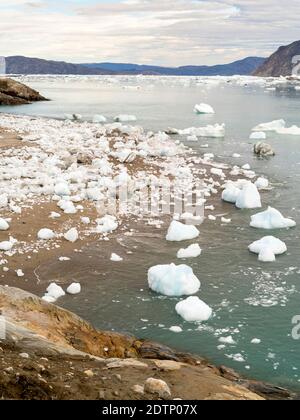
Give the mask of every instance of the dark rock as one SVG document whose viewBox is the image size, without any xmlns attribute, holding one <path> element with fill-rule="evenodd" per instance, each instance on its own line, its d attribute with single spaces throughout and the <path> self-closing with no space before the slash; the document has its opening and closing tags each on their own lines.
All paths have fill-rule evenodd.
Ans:
<svg viewBox="0 0 300 420">
<path fill-rule="evenodd" d="M 262 157 L 276 156 L 275 155 L 275 153 L 271 145 L 268 144 L 263 142 L 258 142 L 260 143 L 255 144 L 254 149 L 254 153 L 259 156 Z"/>
<path fill-rule="evenodd" d="M 283 388 L 271 385 L 266 383 L 255 381 L 243 381 L 242 380 L 241 385 L 253 392 L 264 397 L 264 398 L 271 399 L 281 400 L 294 399 L 296 398 L 296 395 L 287 390 Z"/>
<path fill-rule="evenodd" d="M 46 101 L 47 99 L 42 96 L 36 91 L 21 83 L 9 78 L 0 78 L 0 105 L 22 105 L 37 101 Z"/>
<path fill-rule="evenodd" d="M 263 63 L 252 75 L 264 77 L 273 77 L 288 76 L 292 75 L 296 63 L 293 63 L 293 58 L 298 55 L 300 55 L 300 41 L 297 41 L 287 46 L 282 46 Z"/>
<path fill-rule="evenodd" d="M 221 366 L 219 369 L 221 376 L 225 378 L 226 379 L 234 381 L 238 381 L 240 379 L 240 375 L 232 369 L 224 366 Z"/>
</svg>

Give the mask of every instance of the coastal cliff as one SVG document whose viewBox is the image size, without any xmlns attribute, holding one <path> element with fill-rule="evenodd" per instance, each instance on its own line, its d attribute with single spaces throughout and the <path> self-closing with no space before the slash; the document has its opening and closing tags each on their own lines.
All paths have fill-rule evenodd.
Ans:
<svg viewBox="0 0 300 420">
<path fill-rule="evenodd" d="M 202 358 L 177 352 L 165 346 L 115 333 L 99 331 L 74 314 L 56 306 L 45 302 L 33 295 L 16 288 L 0 286 L 0 309 L 2 324 L 0 343 L 0 367 L 2 374 L 0 378 L 0 388 L 2 399 L 40 399 L 44 400 L 61 399 L 98 399 L 116 400 L 161 399 L 170 400 L 175 398 L 201 400 L 244 400 L 289 399 L 294 396 L 286 390 L 254 381 L 245 380 L 232 370 L 224 367 L 217 368 Z"/>
</svg>

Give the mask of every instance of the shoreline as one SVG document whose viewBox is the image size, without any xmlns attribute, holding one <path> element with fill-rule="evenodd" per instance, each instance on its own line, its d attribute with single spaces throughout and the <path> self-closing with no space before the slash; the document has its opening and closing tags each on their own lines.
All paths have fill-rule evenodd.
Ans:
<svg viewBox="0 0 300 420">
<path fill-rule="evenodd" d="M 35 274 L 39 266 L 71 253 L 79 252 L 82 247 L 100 239 L 99 233 L 95 232 L 95 220 L 104 214 L 99 214 L 99 208 L 96 209 L 94 203 L 83 199 L 79 200 L 80 208 L 75 214 L 65 214 L 57 209 L 57 202 L 50 199 L 51 195 L 46 195 L 42 200 L 31 197 L 29 205 L 25 202 L 18 203 L 17 207 L 22 207 L 21 212 L 1 211 L 1 217 L 9 219 L 10 229 L 4 232 L 0 232 L 0 242 L 8 239 L 8 235 L 15 237 L 19 241 L 15 246 L 16 251 L 11 255 L 2 255 L 1 258 L 8 261 L 1 264 L 2 268 L 8 266 L 9 270 L 2 274 L 1 283 L 16 287 L 20 287 L 30 291 L 42 293 L 46 289 L 46 285 L 37 278 Z M 209 173 L 212 168 L 222 168 L 226 173 L 232 168 L 208 160 L 204 161 L 193 154 L 186 154 L 184 149 L 176 148 L 182 153 L 182 157 L 176 156 L 160 160 L 154 159 L 138 159 L 133 163 L 122 164 L 114 158 L 108 160 L 115 173 L 126 166 L 128 174 L 134 176 L 139 172 L 144 176 L 145 171 L 150 176 L 163 172 L 168 165 L 192 163 L 197 169 L 196 174 L 202 174 L 203 178 L 213 177 L 209 187 L 217 189 L 208 199 L 207 205 L 217 206 L 220 200 L 214 198 L 218 196 L 221 184 L 216 176 Z M 25 159 L 28 159 L 28 153 L 33 148 L 46 150 L 45 144 L 38 139 L 37 135 L 39 118 L 31 117 L 5 116 L 12 126 L 16 121 L 27 120 L 34 122 L 34 132 L 20 135 L 21 129 L 16 132 L 6 131 L 0 133 L 5 146 L 0 146 L 0 153 L 4 153 L 9 159 L 11 153 L 14 157 L 15 150 L 21 154 L 26 150 Z M 36 239 L 37 231 L 45 227 L 54 230 L 57 238 L 47 242 Z M 91 124 L 83 123 L 76 123 L 43 119 L 44 126 L 51 122 L 55 125 L 65 125 L 74 129 L 83 126 L 90 130 Z M 62 235 L 70 228 L 78 228 L 79 238 L 74 244 L 65 240 Z M 81 165 L 91 166 L 91 162 L 89 154 L 85 154 Z M 115 125 L 111 132 L 109 149 L 112 150 L 115 142 L 114 135 Z M 81 220 L 82 216 L 90 218 L 93 229 L 89 226 L 82 224 Z M 56 219 L 49 219 L 49 213 L 58 211 L 62 214 Z M 113 233 L 117 235 L 122 232 L 124 222 L 120 220 L 118 229 Z M 104 245 L 108 235 L 100 235 Z M 24 276 L 18 277 L 16 270 L 22 270 Z M 126 229 L 131 229 L 134 224 L 134 218 L 132 224 L 126 224 Z M 118 127 L 115 136 L 119 142 L 120 136 Z M 34 287 L 30 283 L 35 276 L 37 280 Z M 98 126 L 99 131 L 103 133 L 104 127 Z M 130 135 L 124 134 L 127 142 Z M 222 203 L 221 210 L 228 205 Z"/>
</svg>

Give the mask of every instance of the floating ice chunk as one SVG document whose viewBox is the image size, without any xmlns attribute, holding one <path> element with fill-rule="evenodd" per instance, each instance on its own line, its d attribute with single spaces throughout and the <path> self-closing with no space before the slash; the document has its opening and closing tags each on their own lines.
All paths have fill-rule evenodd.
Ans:
<svg viewBox="0 0 300 420">
<path fill-rule="evenodd" d="M 79 237 L 79 236 L 78 232 L 76 228 L 71 228 L 69 231 L 64 234 L 64 238 L 68 241 L 73 243 L 77 241 Z"/>
<path fill-rule="evenodd" d="M 106 117 L 102 115 L 95 115 L 93 118 L 93 123 L 106 123 L 107 121 Z"/>
<path fill-rule="evenodd" d="M 251 168 L 250 164 L 246 164 L 242 166 L 242 169 L 246 170 L 250 170 Z"/>
<path fill-rule="evenodd" d="M 202 127 L 192 127 L 182 130 L 178 131 L 180 135 L 194 135 L 198 137 L 224 138 L 225 134 L 225 124 L 216 124 L 214 125 L 210 125 Z"/>
<path fill-rule="evenodd" d="M 296 222 L 288 218 L 284 218 L 282 214 L 277 210 L 269 206 L 266 211 L 259 213 L 251 217 L 251 221 L 250 226 L 255 228 L 266 229 L 276 229 L 291 228 L 296 226 Z"/>
<path fill-rule="evenodd" d="M 62 182 L 55 185 L 54 190 L 55 194 L 59 196 L 69 196 L 71 193 L 69 186 L 67 183 Z"/>
<path fill-rule="evenodd" d="M 114 262 L 119 262 L 123 261 L 123 258 L 118 255 L 114 253 L 112 253 L 111 256 L 110 260 Z"/>
<path fill-rule="evenodd" d="M 205 303 L 196 296 L 191 296 L 186 299 L 178 303 L 175 308 L 176 312 L 186 321 L 191 322 L 203 322 L 208 320 L 212 315 L 212 309 Z"/>
<path fill-rule="evenodd" d="M 236 207 L 242 209 L 251 209 L 258 208 L 262 207 L 261 200 L 259 192 L 257 188 L 253 183 L 249 182 L 248 183 L 244 185 L 243 189 L 240 192 L 237 198 L 236 203 Z"/>
<path fill-rule="evenodd" d="M 232 184 L 231 184 L 223 191 L 222 195 L 222 199 L 223 201 L 235 204 L 239 195 L 241 191 L 241 190 Z"/>
<path fill-rule="evenodd" d="M 89 217 L 81 217 L 81 221 L 82 223 L 87 225 L 91 223 L 91 221 Z"/>
<path fill-rule="evenodd" d="M 198 141 L 198 137 L 195 135 L 189 135 L 191 136 L 187 136 L 187 141 L 195 142 Z"/>
<path fill-rule="evenodd" d="M 166 238 L 167 241 L 172 241 L 176 242 L 194 239 L 198 237 L 200 233 L 198 229 L 194 226 L 192 225 L 188 225 L 181 223 L 177 221 L 172 221 L 172 222 L 169 228 Z"/>
<path fill-rule="evenodd" d="M 261 262 L 274 262 L 276 261 L 276 257 L 272 249 L 267 247 L 261 250 L 259 254 L 258 259 Z"/>
<path fill-rule="evenodd" d="M 150 289 L 158 293 L 168 296 L 178 296 L 191 295 L 197 293 L 201 285 L 199 280 L 194 274 L 192 268 L 186 265 L 182 265 L 176 266 L 174 263 L 169 265 L 161 265 L 155 266 L 149 269 L 148 274 L 148 282 Z"/>
<path fill-rule="evenodd" d="M 251 340 L 251 344 L 260 344 L 261 342 L 261 340 L 256 338 L 255 338 Z"/>
<path fill-rule="evenodd" d="M 218 341 L 221 343 L 228 345 L 235 345 L 236 343 L 233 338 L 232 336 L 227 336 L 229 337 L 220 337 Z"/>
<path fill-rule="evenodd" d="M 16 269 L 16 273 L 18 277 L 24 277 L 25 274 L 23 273 L 22 269 L 18 269 L 17 271 Z"/>
<path fill-rule="evenodd" d="M 226 217 L 221 217 L 221 222 L 225 224 L 230 224 L 232 220 L 230 219 L 224 218 Z"/>
<path fill-rule="evenodd" d="M 199 104 L 196 104 L 194 108 L 194 112 L 197 114 L 215 114 L 215 112 L 213 108 L 210 105 L 203 103 Z"/>
<path fill-rule="evenodd" d="M 6 251 L 6 252 L 11 250 L 13 248 L 14 244 L 10 241 L 2 241 L 4 242 L 0 242 L 0 251 Z"/>
<path fill-rule="evenodd" d="M 87 190 L 86 195 L 87 193 L 87 198 L 92 201 L 99 201 L 104 199 L 104 195 L 101 192 L 99 188 L 91 188 Z"/>
<path fill-rule="evenodd" d="M 97 228 L 97 232 L 102 233 L 110 233 L 117 229 L 118 227 L 118 225 L 116 217 L 108 215 L 107 215 L 102 218 L 97 220 L 98 225 Z"/>
<path fill-rule="evenodd" d="M 266 236 L 260 240 L 253 243 L 248 247 L 250 251 L 259 255 L 259 261 L 264 262 L 272 262 L 275 260 L 275 256 L 283 254 L 288 251 L 287 250 L 286 244 L 277 238 L 270 236 Z"/>
<path fill-rule="evenodd" d="M 190 258 L 195 258 L 200 256 L 202 252 L 201 248 L 200 248 L 199 244 L 193 244 L 188 247 L 189 248 L 184 249 L 180 249 L 177 254 L 177 258 L 181 259 Z"/>
<path fill-rule="evenodd" d="M 55 234 L 51 229 L 43 228 L 38 233 L 38 238 L 42 240 L 50 240 L 54 238 L 55 238 Z"/>
<path fill-rule="evenodd" d="M 277 134 L 284 135 L 291 135 L 300 136 L 300 127 L 293 125 L 294 126 L 283 128 L 279 128 L 277 131 L 276 129 Z"/>
<path fill-rule="evenodd" d="M 56 219 L 56 218 L 60 218 L 61 216 L 59 213 L 55 212 L 51 212 L 49 218 Z"/>
<path fill-rule="evenodd" d="M 63 289 L 55 283 L 52 283 L 48 286 L 47 291 L 47 292 L 43 298 L 45 300 L 51 303 L 55 302 L 58 299 L 63 296 L 65 296 L 65 293 Z"/>
<path fill-rule="evenodd" d="M 136 116 L 132 115 L 122 114 L 119 115 L 114 118 L 115 123 L 116 122 L 132 122 L 137 120 Z"/>
<path fill-rule="evenodd" d="M 75 295 L 80 293 L 81 291 L 81 287 L 80 283 L 75 282 L 73 283 L 68 287 L 66 291 L 67 291 L 68 294 Z"/>
<path fill-rule="evenodd" d="M 269 187 L 269 183 L 268 179 L 261 177 L 260 178 L 259 177 L 255 183 L 256 187 L 259 189 L 267 189 Z"/>
<path fill-rule="evenodd" d="M 0 231 L 5 231 L 9 229 L 9 225 L 7 221 L 5 219 L 1 218 L 0 219 Z"/>
<path fill-rule="evenodd" d="M 235 153 L 231 156 L 234 158 L 239 158 L 242 156 L 240 154 L 236 153 Z"/>
<path fill-rule="evenodd" d="M 6 207 L 8 204 L 8 198 L 7 194 L 1 194 L 0 197 L 0 208 Z"/>
<path fill-rule="evenodd" d="M 267 137 L 266 133 L 262 131 L 256 131 L 258 132 L 253 132 L 250 136 L 250 140 L 265 140 Z"/>
<path fill-rule="evenodd" d="M 218 176 L 222 178 L 225 178 L 225 175 L 222 169 L 218 168 L 211 168 L 211 170 L 210 171 L 212 175 L 214 175 Z"/>
<path fill-rule="evenodd" d="M 177 326 L 173 326 L 168 329 L 172 332 L 177 333 L 181 333 L 183 331 L 181 327 Z"/>
<path fill-rule="evenodd" d="M 268 123 L 264 123 L 260 124 L 255 127 L 254 127 L 252 131 L 256 131 L 260 132 L 271 131 L 277 132 L 279 130 L 286 127 L 286 123 L 283 119 L 279 119 Z"/>
</svg>

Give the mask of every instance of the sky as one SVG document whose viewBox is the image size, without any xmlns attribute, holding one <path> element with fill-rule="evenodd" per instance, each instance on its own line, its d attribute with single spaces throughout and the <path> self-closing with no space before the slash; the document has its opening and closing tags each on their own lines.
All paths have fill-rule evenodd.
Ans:
<svg viewBox="0 0 300 420">
<path fill-rule="evenodd" d="M 291 0 L 287 3 L 280 0 L 154 0 L 0 0 L 0 56 L 21 55 L 79 63 L 88 62 L 117 62 L 164 65 L 169 66 L 215 64 L 231 62 L 249 56 L 268 56 L 280 46 L 300 39 L 300 0 Z"/>
</svg>

